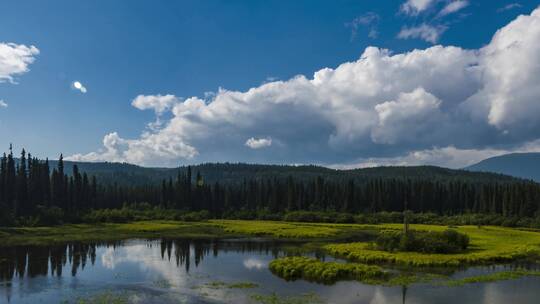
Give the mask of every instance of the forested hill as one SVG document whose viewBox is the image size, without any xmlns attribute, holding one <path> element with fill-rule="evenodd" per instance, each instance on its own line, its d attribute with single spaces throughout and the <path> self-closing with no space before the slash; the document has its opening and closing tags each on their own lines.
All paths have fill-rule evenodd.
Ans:
<svg viewBox="0 0 540 304">
<path fill-rule="evenodd" d="M 127 206 L 150 208 L 177 210 L 184 212 L 207 212 L 208 217 L 217 218 L 227 217 L 245 218 L 242 213 L 248 212 L 251 219 L 257 213 L 273 214 L 297 211 L 338 211 L 347 213 L 393 211 L 402 211 L 406 201 L 408 210 L 419 213 L 432 212 L 439 214 L 461 214 L 465 213 L 498 214 L 504 217 L 535 215 L 540 211 L 540 184 L 503 175 L 426 166 L 410 167 L 384 167 L 348 170 L 337 170 L 315 166 L 294 166 L 238 164 L 203 164 L 190 167 L 168 168 L 147 168 L 126 164 L 95 163 L 49 162 L 27 157 L 23 150 L 20 160 L 16 162 L 11 152 L 0 158 L 0 211 L 0 222 L 18 224 L 36 220 L 43 224 L 50 223 L 49 218 L 59 219 L 80 218 L 93 210 L 106 209 L 120 209 Z"/>
<path fill-rule="evenodd" d="M 473 171 L 493 172 L 510 175 L 522 178 L 536 180 L 534 181 L 540 182 L 540 153 L 514 153 L 510 154 L 507 154 L 486 159 L 465 169 Z"/>
<path fill-rule="evenodd" d="M 245 180 L 258 179 L 271 179 L 275 178 L 282 179 L 292 176 L 296 179 L 311 180 L 318 177 L 322 177 L 328 180 L 348 180 L 353 179 L 360 182 L 372 179 L 400 178 L 405 179 L 422 179 L 442 181 L 449 181 L 456 180 L 470 182 L 504 182 L 517 181 L 518 179 L 500 174 L 481 172 L 471 172 L 463 170 L 456 170 L 432 166 L 396 167 L 380 167 L 360 169 L 339 170 L 318 166 L 262 165 L 258 164 L 226 163 L 208 163 L 191 166 L 193 173 L 200 172 L 206 182 L 213 183 L 217 181 L 221 183 L 239 183 Z M 96 176 L 101 183 L 105 184 L 116 183 L 120 185 L 140 185 L 157 184 L 169 178 L 175 179 L 179 173 L 186 174 L 187 166 L 176 168 L 150 168 L 124 163 L 106 163 L 76 162 L 64 161 L 65 173 L 71 173 L 73 165 L 77 164 L 81 172 L 85 172 L 90 176 Z M 52 168 L 57 167 L 57 161 L 49 161 Z"/>
</svg>

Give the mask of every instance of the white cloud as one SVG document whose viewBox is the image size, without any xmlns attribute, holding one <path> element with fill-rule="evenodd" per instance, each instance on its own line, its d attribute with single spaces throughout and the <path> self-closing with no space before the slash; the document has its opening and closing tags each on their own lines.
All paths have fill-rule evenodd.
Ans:
<svg viewBox="0 0 540 304">
<path fill-rule="evenodd" d="M 445 16 L 456 12 L 468 6 L 469 2 L 466 0 L 456 0 L 449 3 L 439 12 L 439 16 Z"/>
<path fill-rule="evenodd" d="M 422 12 L 429 8 L 429 6 L 436 0 L 407 0 L 406 2 L 402 4 L 401 9 L 402 12 L 409 15 L 417 15 Z"/>
<path fill-rule="evenodd" d="M 411 27 L 403 27 L 396 37 L 403 39 L 418 38 L 423 40 L 434 44 L 437 43 L 441 35 L 446 31 L 447 27 L 442 25 L 435 26 L 424 23 L 420 24 L 422 25 Z"/>
<path fill-rule="evenodd" d="M 70 159 L 124 161 L 146 165 L 176 165 L 180 162 L 231 161 L 283 163 L 356 164 L 363 162 L 404 163 L 410 164 L 427 163 L 460 167 L 468 159 L 475 159 L 496 153 L 515 150 L 539 139 L 540 118 L 540 65 L 536 64 L 540 48 L 540 8 L 529 15 L 521 16 L 497 32 L 490 43 L 481 49 L 470 50 L 449 46 L 438 46 L 397 54 L 374 47 L 367 47 L 358 60 L 344 63 L 335 68 L 323 68 L 310 77 L 300 76 L 284 81 L 274 81 L 243 91 L 220 90 L 209 100 L 193 97 L 183 100 L 177 97 L 170 97 L 171 102 L 149 102 L 137 107 L 172 114 L 159 128 L 144 131 L 138 139 L 124 139 L 114 132 L 105 137 L 103 151 L 75 155 Z M 272 140 L 272 149 L 246 150 L 246 139 L 258 142 L 255 133 Z M 142 96 L 146 100 L 160 100 L 163 96 Z"/>
<path fill-rule="evenodd" d="M 374 142 L 378 143 L 395 144 L 400 142 L 413 141 L 417 141 L 424 137 L 432 138 L 436 134 L 436 130 L 444 121 L 443 115 L 440 110 L 441 101 L 438 98 L 427 92 L 422 88 L 418 88 L 409 93 L 400 93 L 396 101 L 389 101 L 378 104 L 375 107 L 378 117 L 379 122 L 378 127 L 372 129 L 371 136 Z"/>
<path fill-rule="evenodd" d="M 267 147 L 271 146 L 272 142 L 272 139 L 270 138 L 258 138 L 258 139 L 251 137 L 245 143 L 245 145 L 252 149 L 258 149 Z"/>
<path fill-rule="evenodd" d="M 0 82 L 8 82 L 15 83 L 14 77 L 25 73 L 29 71 L 29 65 L 35 61 L 35 56 L 39 54 L 39 50 L 34 46 L 19 45 L 12 43 L 0 43 Z"/>
<path fill-rule="evenodd" d="M 73 81 L 71 85 L 72 89 L 77 90 L 84 94 L 87 93 L 87 90 L 85 86 L 79 81 Z"/>
<path fill-rule="evenodd" d="M 4 100 L 0 99 L 0 108 L 7 108 L 8 106 L 8 105 Z"/>
<path fill-rule="evenodd" d="M 142 95 L 138 95 L 132 102 L 132 106 L 138 109 L 143 110 L 151 109 L 155 111 L 156 114 L 161 114 L 166 111 L 171 109 L 172 106 L 181 102 L 182 100 L 172 95 L 157 95 L 153 96 L 153 95 L 148 96 Z"/>
<path fill-rule="evenodd" d="M 516 3 L 510 3 L 504 6 L 497 9 L 497 12 L 502 12 L 510 10 L 517 8 L 521 8 L 523 6 L 519 3 L 515 2 Z"/>
<path fill-rule="evenodd" d="M 482 81 L 483 85 L 478 92 L 467 100 L 465 108 L 480 117 L 487 117 L 487 122 L 502 131 L 506 131 L 507 137 L 524 137 L 537 136 L 537 131 L 540 126 L 539 116 L 540 112 L 540 85 L 540 66 L 538 62 L 538 54 L 540 54 L 540 9 L 536 9 L 531 15 L 522 15 L 500 30 L 495 34 L 490 43 L 479 51 L 479 64 L 482 68 Z"/>
<path fill-rule="evenodd" d="M 440 147 L 436 147 L 422 150 L 412 151 L 402 156 L 394 157 L 376 157 L 360 159 L 355 162 L 344 164 L 338 164 L 329 166 L 337 169 L 343 169 L 362 168 L 384 166 L 400 166 L 423 165 L 428 165 L 441 166 L 458 169 L 467 167 L 487 158 L 512 153 L 540 152 L 540 140 L 535 140 L 510 149 L 496 148 L 474 149 L 459 149 L 454 146 Z"/>
</svg>

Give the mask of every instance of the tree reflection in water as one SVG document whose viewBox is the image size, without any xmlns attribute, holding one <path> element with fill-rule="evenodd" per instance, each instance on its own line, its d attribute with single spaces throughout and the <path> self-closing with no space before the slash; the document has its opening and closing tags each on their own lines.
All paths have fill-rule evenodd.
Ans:
<svg viewBox="0 0 540 304">
<path fill-rule="evenodd" d="M 96 260 L 96 253 L 99 248 L 114 248 L 124 245 L 127 241 L 115 241 L 111 242 L 75 242 L 60 244 L 41 246 L 34 245 L 26 246 L 0 247 L 0 288 L 4 289 L 9 301 L 11 284 L 14 279 L 33 278 L 39 276 L 61 277 L 66 272 L 66 268 L 71 270 L 71 276 L 76 276 L 78 271 L 83 271 L 89 264 L 93 266 Z M 257 252 L 276 257 L 281 254 L 284 243 L 271 241 L 217 240 L 185 239 L 161 239 L 160 241 L 152 240 L 147 241 L 148 247 L 160 246 L 161 258 L 174 262 L 177 267 L 185 267 L 185 271 L 189 272 L 193 264 L 196 268 L 203 261 L 204 257 L 211 254 L 216 258 L 219 252 L 237 252 L 242 253 Z"/>
</svg>

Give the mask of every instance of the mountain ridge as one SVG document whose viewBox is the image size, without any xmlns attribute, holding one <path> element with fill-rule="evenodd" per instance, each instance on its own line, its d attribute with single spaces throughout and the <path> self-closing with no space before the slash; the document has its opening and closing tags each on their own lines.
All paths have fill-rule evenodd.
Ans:
<svg viewBox="0 0 540 304">
<path fill-rule="evenodd" d="M 322 177 L 326 179 L 340 180 L 353 179 L 360 182 L 364 182 L 373 179 L 390 179 L 394 178 L 411 179 L 430 179 L 444 181 L 459 180 L 465 180 L 483 182 L 506 182 L 519 181 L 519 178 L 497 173 L 481 172 L 459 169 L 452 169 L 434 166 L 387 166 L 351 169 L 334 169 L 316 165 L 282 165 L 235 163 L 204 163 L 191 166 L 193 179 L 199 171 L 206 181 L 212 183 L 217 181 L 224 182 L 239 183 L 246 179 L 271 179 L 276 178 L 283 179 L 292 176 L 306 180 L 312 180 L 318 177 Z M 77 165 L 80 172 L 86 172 L 89 176 L 95 175 L 101 183 L 117 183 L 123 185 L 135 185 L 156 184 L 170 178 L 175 179 L 179 172 L 183 173 L 187 171 L 188 166 L 182 166 L 174 168 L 144 167 L 127 163 L 99 162 L 82 162 L 64 161 L 64 171 L 69 174 L 72 172 L 73 165 Z M 57 160 L 49 160 L 51 170 L 57 166 Z"/>
<path fill-rule="evenodd" d="M 520 178 L 533 180 L 540 183 L 540 153 L 532 152 L 528 152 L 526 153 L 512 153 L 491 157 L 483 160 L 464 169 L 469 171 L 478 172 L 491 172 L 514 176 Z"/>
</svg>

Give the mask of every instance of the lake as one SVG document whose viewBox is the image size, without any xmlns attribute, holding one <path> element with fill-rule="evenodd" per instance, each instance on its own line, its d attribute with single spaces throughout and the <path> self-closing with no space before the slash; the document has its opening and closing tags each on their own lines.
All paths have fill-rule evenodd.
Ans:
<svg viewBox="0 0 540 304">
<path fill-rule="evenodd" d="M 268 269 L 268 263 L 275 258 L 286 254 L 295 244 L 256 239 L 248 240 L 200 240 L 177 239 L 173 240 L 132 240 L 102 243 L 68 243 L 59 245 L 39 246 L 0 247 L 0 303 L 201 303 L 425 303 L 488 303 L 492 304 L 503 303 L 538 303 L 540 296 L 540 277 L 526 277 L 515 280 L 450 287 L 430 284 L 417 284 L 407 287 L 389 287 L 368 285 L 352 281 L 345 281 L 330 285 L 317 284 L 300 280 L 288 282 L 272 274 Z M 472 267 L 454 272 L 451 276 L 455 278 L 499 271 L 512 266 Z M 319 258 L 329 260 L 333 259 L 312 253 Z"/>
</svg>

